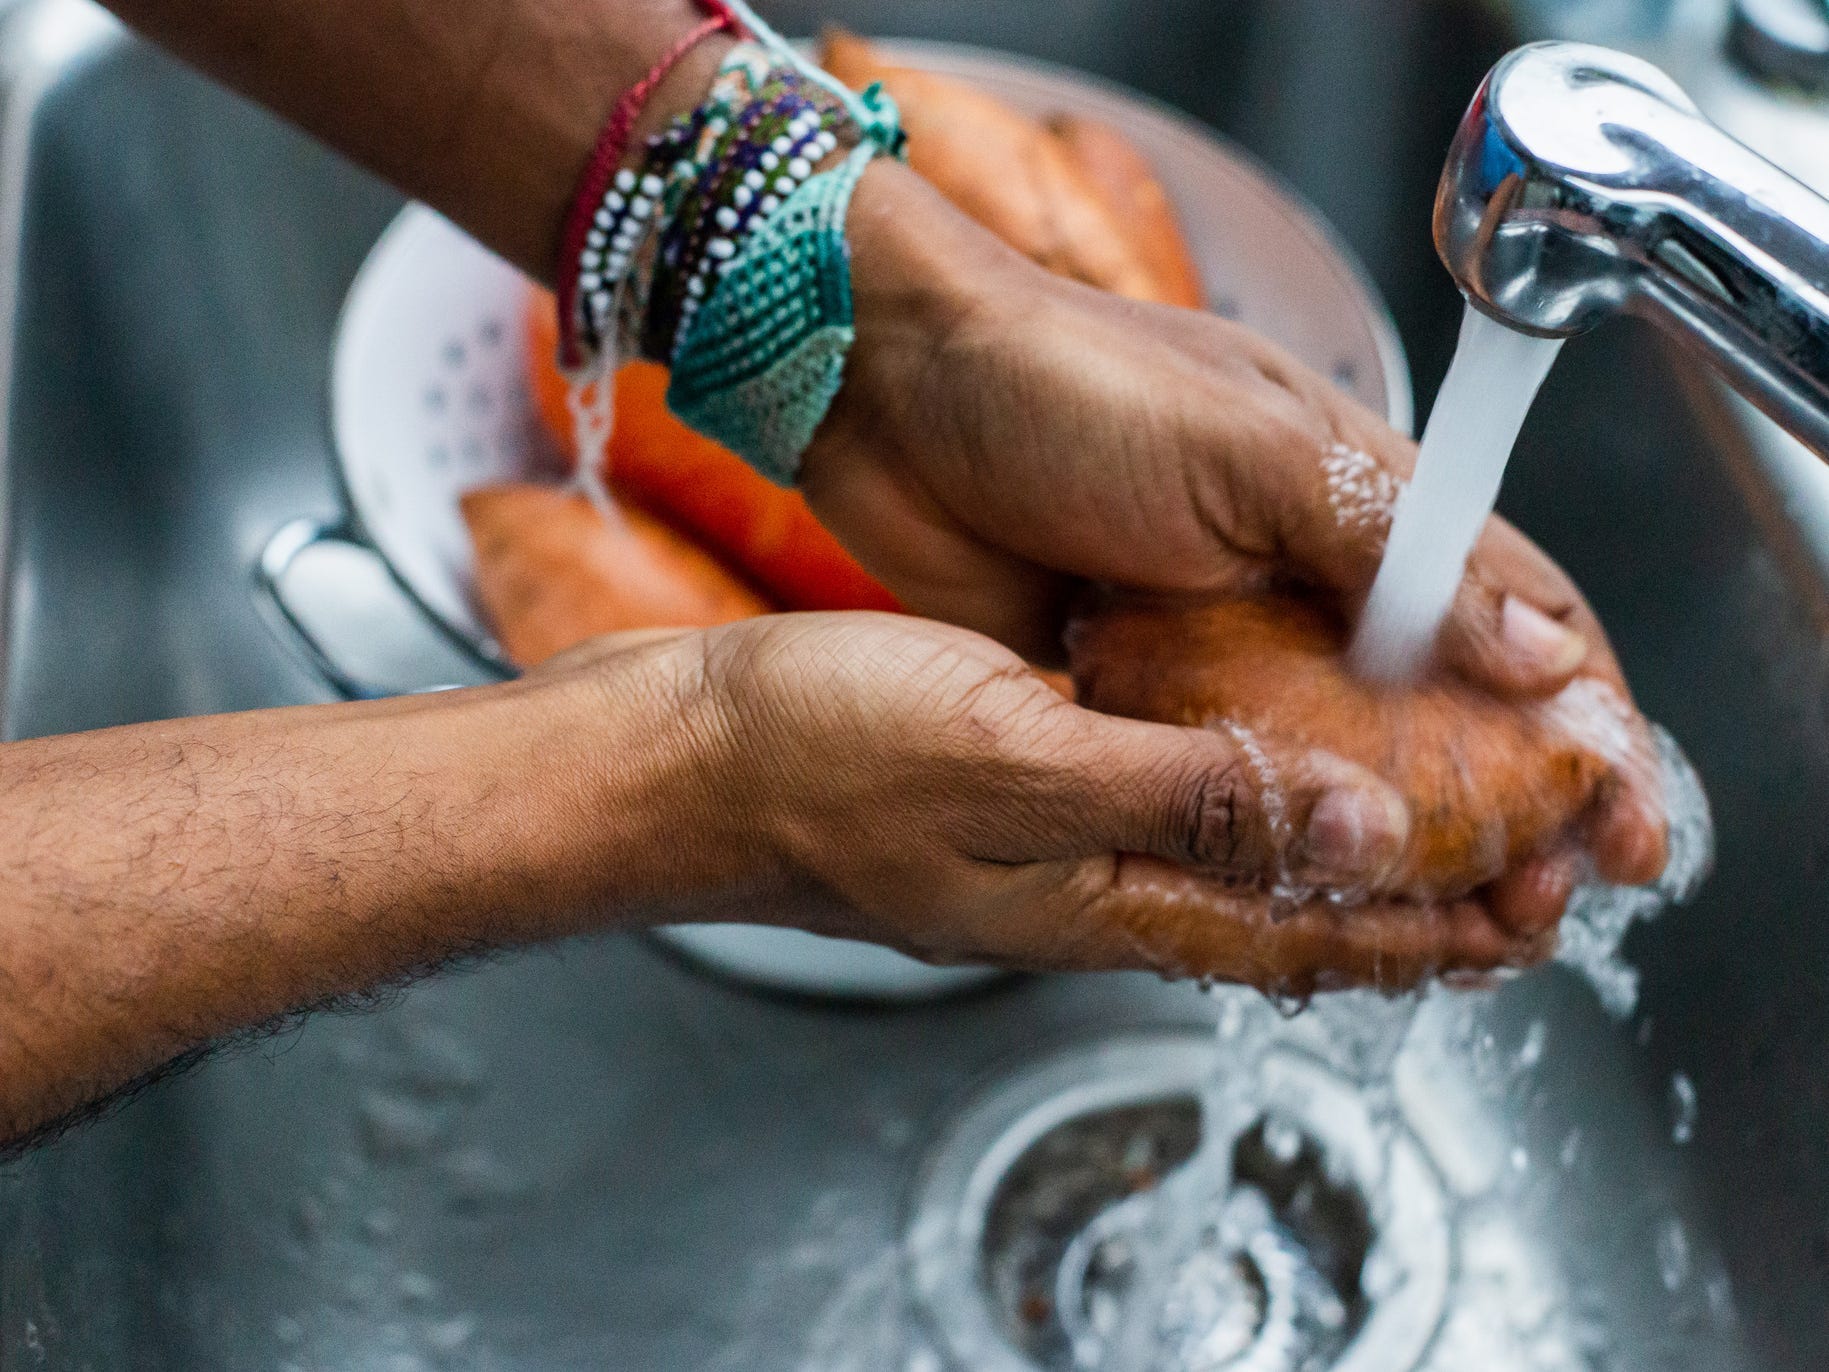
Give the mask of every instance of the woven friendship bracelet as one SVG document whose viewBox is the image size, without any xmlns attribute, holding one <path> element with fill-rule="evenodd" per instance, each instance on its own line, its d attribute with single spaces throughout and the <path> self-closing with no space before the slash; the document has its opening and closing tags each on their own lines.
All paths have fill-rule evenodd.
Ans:
<svg viewBox="0 0 1829 1372">
<path fill-rule="evenodd" d="M 734 258 L 740 239 L 811 175 L 814 166 L 837 150 L 846 120 L 842 107 L 820 87 L 809 88 L 797 72 L 774 65 L 768 53 L 753 45 L 742 45 L 727 60 L 705 103 L 647 141 L 640 164 L 617 173 L 596 216 L 581 257 L 577 334 L 587 357 L 603 352 L 670 361 L 681 328 L 709 292 L 718 269 Z"/>
<path fill-rule="evenodd" d="M 848 246 L 843 233 L 851 195 L 877 148 L 863 143 L 837 168 L 809 179 L 750 238 L 687 333 L 674 363 L 667 397 L 670 408 L 690 426 L 732 449 L 769 479 L 788 486 L 795 482 L 801 457 L 840 387 L 846 355 L 855 339 Z"/>
</svg>

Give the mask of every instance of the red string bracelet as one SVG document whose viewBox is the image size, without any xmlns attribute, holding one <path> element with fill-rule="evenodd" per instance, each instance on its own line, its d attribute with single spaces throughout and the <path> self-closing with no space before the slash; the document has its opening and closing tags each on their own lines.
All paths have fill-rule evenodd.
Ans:
<svg viewBox="0 0 1829 1372">
<path fill-rule="evenodd" d="M 678 63 L 709 36 L 727 29 L 740 32 L 743 26 L 724 0 L 699 0 L 709 15 L 680 39 L 660 57 L 644 78 L 619 97 L 577 182 L 562 232 L 556 283 L 560 336 L 560 362 L 569 371 L 576 371 L 585 361 L 579 338 L 578 285 L 581 257 L 594 215 L 626 153 L 636 121 L 657 88 Z"/>
</svg>

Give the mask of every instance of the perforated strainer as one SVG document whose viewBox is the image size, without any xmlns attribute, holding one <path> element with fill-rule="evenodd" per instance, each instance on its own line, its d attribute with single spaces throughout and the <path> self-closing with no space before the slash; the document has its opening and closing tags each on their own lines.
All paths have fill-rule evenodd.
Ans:
<svg viewBox="0 0 1829 1372">
<path fill-rule="evenodd" d="M 332 371 L 332 425 L 350 518 L 334 528 L 299 520 L 278 532 L 262 560 L 259 584 L 284 631 L 327 682 L 347 695 L 370 696 L 484 680 L 509 673 L 474 598 L 471 551 L 457 501 L 464 491 L 490 482 L 559 476 L 557 456 L 537 424 L 525 385 L 523 316 L 530 287 L 521 275 L 428 209 L 415 205 L 390 225 L 355 280 L 337 335 Z M 885 44 L 893 60 L 959 77 L 1034 115 L 1074 110 L 1121 128 L 1153 164 L 1180 212 L 1213 308 L 1276 340 L 1405 430 L 1412 420 L 1408 375 L 1394 330 L 1367 279 L 1316 217 L 1264 172 L 1205 129 L 1136 95 L 1061 68 L 951 44 Z M 679 932 L 695 952 L 732 971 L 798 990 L 839 990 L 847 994 L 914 994 L 958 984 L 962 973 L 935 971 L 890 954 L 773 930 L 735 930 L 728 938 L 699 929 Z M 374 600 L 391 579 L 352 568 L 352 559 L 378 557 L 418 614 L 423 651 L 377 653 L 377 639 L 402 640 L 407 632 L 377 633 Z"/>
</svg>

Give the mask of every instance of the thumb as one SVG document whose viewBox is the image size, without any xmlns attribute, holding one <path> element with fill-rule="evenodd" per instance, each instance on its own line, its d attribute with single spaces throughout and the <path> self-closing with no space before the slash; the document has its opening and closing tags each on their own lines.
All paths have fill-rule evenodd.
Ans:
<svg viewBox="0 0 1829 1372">
<path fill-rule="evenodd" d="M 1135 852 L 1231 876 L 1296 886 L 1375 889 L 1399 866 L 1410 832 L 1409 810 L 1395 789 L 1365 769 L 1328 753 L 1285 745 L 1239 725 L 1199 729 L 1121 719 L 1062 703 L 1051 710 L 1051 727 L 1038 736 L 1023 769 L 1041 780 L 1037 820 L 1052 831 L 1061 857 L 1096 852 Z"/>
</svg>

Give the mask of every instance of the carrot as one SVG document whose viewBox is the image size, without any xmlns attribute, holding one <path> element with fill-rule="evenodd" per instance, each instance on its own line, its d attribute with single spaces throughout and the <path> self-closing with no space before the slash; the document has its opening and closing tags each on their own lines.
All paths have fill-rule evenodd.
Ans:
<svg viewBox="0 0 1829 1372">
<path fill-rule="evenodd" d="M 651 511 L 703 543 L 788 610 L 897 610 L 895 598 L 872 579 L 819 522 L 798 492 L 776 486 L 723 447 L 689 429 L 666 406 L 667 370 L 652 363 L 630 363 L 619 372 L 616 383 L 615 426 L 609 453 L 609 477 L 618 495 Z M 557 328 L 552 296 L 537 291 L 529 302 L 526 320 L 529 379 L 540 417 L 566 453 L 574 448 L 568 382 L 556 366 Z"/>
<path fill-rule="evenodd" d="M 506 483 L 473 491 L 462 497 L 462 511 L 475 548 L 477 596 L 507 655 L 517 665 L 527 669 L 598 635 L 632 629 L 706 627 L 768 613 L 770 607 L 709 554 L 646 512 L 626 508 L 621 525 L 610 524 L 583 496 L 550 487 Z"/>
<path fill-rule="evenodd" d="M 1100 120 L 1065 113 L 1050 120 L 1048 125 L 1112 211 L 1126 237 L 1155 280 L 1162 301 L 1189 308 L 1204 308 L 1205 290 L 1170 198 L 1146 158 L 1121 132 Z"/>
</svg>

